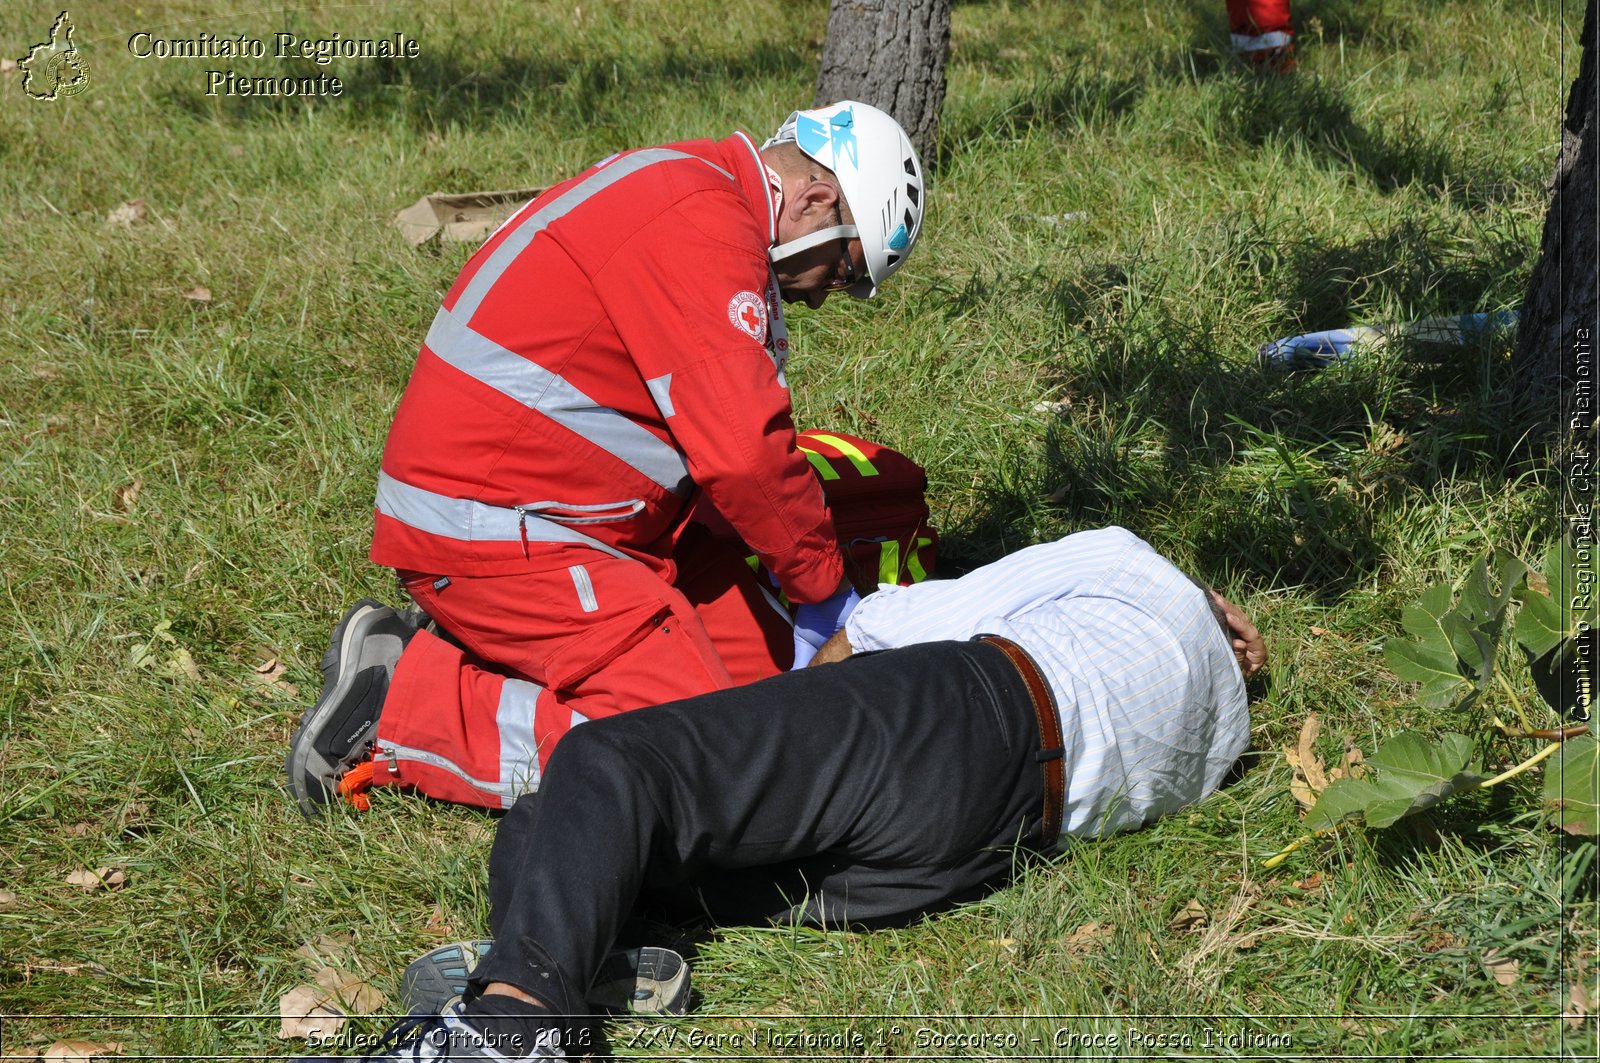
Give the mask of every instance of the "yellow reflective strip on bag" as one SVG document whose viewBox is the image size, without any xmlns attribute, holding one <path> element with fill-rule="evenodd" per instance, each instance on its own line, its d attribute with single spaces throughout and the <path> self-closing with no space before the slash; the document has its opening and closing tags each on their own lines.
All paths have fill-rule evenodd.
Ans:
<svg viewBox="0 0 1600 1063">
<path fill-rule="evenodd" d="M 840 478 L 839 473 L 835 470 L 824 456 L 801 445 L 799 448 L 804 454 L 823 480 L 836 480 Z"/>
<path fill-rule="evenodd" d="M 921 549 L 932 545 L 932 540 L 927 537 L 918 537 L 915 541 L 914 547 L 907 556 L 906 567 L 913 582 L 920 582 L 927 579 L 927 574 L 920 562 L 919 554 Z"/>
<path fill-rule="evenodd" d="M 758 555 L 752 554 L 746 557 L 745 561 L 750 568 L 753 574 L 759 575 L 761 570 L 761 563 Z"/>
<path fill-rule="evenodd" d="M 846 457 L 864 478 L 879 475 L 878 471 L 859 448 L 853 444 L 837 436 L 810 431 L 809 438 L 836 448 Z"/>
<path fill-rule="evenodd" d="M 896 584 L 899 580 L 900 561 L 899 556 L 899 544 L 897 540 L 888 539 L 879 544 L 879 554 L 878 579 L 880 583 Z"/>
</svg>

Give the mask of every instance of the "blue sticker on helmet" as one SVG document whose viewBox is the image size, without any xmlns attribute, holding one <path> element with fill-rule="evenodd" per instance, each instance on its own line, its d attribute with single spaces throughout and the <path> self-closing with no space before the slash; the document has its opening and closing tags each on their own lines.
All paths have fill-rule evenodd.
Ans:
<svg viewBox="0 0 1600 1063">
<path fill-rule="evenodd" d="M 802 113 L 797 118 L 795 133 L 797 144 L 809 155 L 814 157 L 825 149 L 830 138 L 826 127 L 820 122 Z"/>
<path fill-rule="evenodd" d="M 853 166 L 858 166 L 857 143 L 853 128 L 853 110 L 848 108 L 831 116 L 827 124 L 803 114 L 797 116 L 795 132 L 796 142 L 806 154 L 837 171 L 840 160 L 847 160 Z"/>
<path fill-rule="evenodd" d="M 889 237 L 887 241 L 887 245 L 889 249 L 897 251 L 903 250 L 909 242 L 909 234 L 903 222 Z"/>
</svg>

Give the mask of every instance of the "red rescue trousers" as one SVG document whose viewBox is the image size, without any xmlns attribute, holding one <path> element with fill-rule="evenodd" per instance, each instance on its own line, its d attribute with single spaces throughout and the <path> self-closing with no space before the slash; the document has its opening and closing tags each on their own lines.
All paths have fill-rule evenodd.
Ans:
<svg viewBox="0 0 1600 1063">
<path fill-rule="evenodd" d="M 438 578 L 421 573 L 401 573 L 409 593 L 461 646 L 422 630 L 411 640 L 400 658 L 379 722 L 372 785 L 407 785 L 439 800 L 508 809 L 520 794 L 537 789 L 541 770 L 558 740 L 572 727 L 596 718 L 755 681 L 785 670 L 792 659 L 792 627 L 778 603 L 764 594 L 742 552 L 691 524 L 674 554 L 679 576 L 670 586 L 642 564 L 579 546 L 550 549 L 547 563 L 536 570 L 503 576 Z"/>
<path fill-rule="evenodd" d="M 1294 65 L 1293 31 L 1290 18 L 1290 0 L 1227 0 L 1226 4 L 1233 49 L 1242 57 L 1259 66 L 1268 66 L 1286 70 Z"/>
</svg>

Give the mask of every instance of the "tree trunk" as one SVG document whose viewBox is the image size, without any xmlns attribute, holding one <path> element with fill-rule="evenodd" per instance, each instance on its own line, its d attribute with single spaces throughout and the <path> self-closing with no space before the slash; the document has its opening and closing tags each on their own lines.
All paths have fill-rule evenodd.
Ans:
<svg viewBox="0 0 1600 1063">
<path fill-rule="evenodd" d="M 842 99 L 855 99 L 875 106 L 895 117 L 925 160 L 933 152 L 945 89 L 944 69 L 949 51 L 952 0 L 831 0 L 826 37 L 817 85 L 815 105 L 820 106 Z"/>
<path fill-rule="evenodd" d="M 1551 197 L 1540 250 L 1523 304 L 1514 362 L 1522 388 L 1545 414 L 1546 422 L 1582 434 L 1593 424 L 1596 380 L 1594 349 L 1600 328 L 1597 312 L 1597 255 L 1596 170 L 1600 145 L 1597 112 L 1600 84 L 1596 81 L 1597 45 L 1596 0 L 1588 0 L 1580 42 L 1582 58 L 1568 99 L 1561 146 L 1550 187 Z"/>
</svg>

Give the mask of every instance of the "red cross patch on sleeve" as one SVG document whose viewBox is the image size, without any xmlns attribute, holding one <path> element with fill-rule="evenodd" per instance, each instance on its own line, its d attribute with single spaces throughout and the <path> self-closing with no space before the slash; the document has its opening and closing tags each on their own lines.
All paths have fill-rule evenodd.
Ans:
<svg viewBox="0 0 1600 1063">
<path fill-rule="evenodd" d="M 767 310 L 763 300 L 756 292 L 745 290 L 736 293 L 728 304 L 728 317 L 731 324 L 764 345 L 767 337 Z"/>
</svg>

